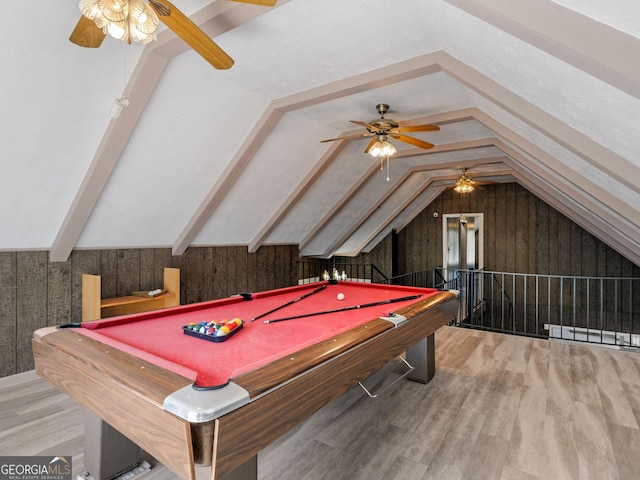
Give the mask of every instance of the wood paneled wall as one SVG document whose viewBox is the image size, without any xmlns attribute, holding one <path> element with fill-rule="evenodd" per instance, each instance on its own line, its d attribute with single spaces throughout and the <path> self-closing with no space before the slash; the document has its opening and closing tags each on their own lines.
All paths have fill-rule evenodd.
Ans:
<svg viewBox="0 0 640 480">
<path fill-rule="evenodd" d="M 603 276 L 640 277 L 640 268 L 518 184 L 511 184 L 485 185 L 469 194 L 461 195 L 449 190 L 443 193 L 406 227 L 398 233 L 398 274 L 429 270 L 442 264 L 442 214 L 484 213 L 484 266 L 487 271 L 579 276 Z"/>
<path fill-rule="evenodd" d="M 81 316 L 81 277 L 83 273 L 102 275 L 102 298 L 128 295 L 132 291 L 162 288 L 164 267 L 180 268 L 181 274 L 181 303 L 185 304 L 223 297 L 242 292 L 260 291 L 297 284 L 297 262 L 299 253 L 297 246 L 263 246 L 255 253 L 248 253 L 246 247 L 211 247 L 189 248 L 182 256 L 172 256 L 170 249 L 76 250 L 66 262 L 49 263 L 47 251 L 0 252 L 0 377 L 33 369 L 31 342 L 32 332 L 41 327 L 80 321 Z"/>
</svg>

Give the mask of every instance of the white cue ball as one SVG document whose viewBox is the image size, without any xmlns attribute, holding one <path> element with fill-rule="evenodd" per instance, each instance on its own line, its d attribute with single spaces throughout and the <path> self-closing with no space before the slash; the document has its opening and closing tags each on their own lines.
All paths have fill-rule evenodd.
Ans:
<svg viewBox="0 0 640 480">
<path fill-rule="evenodd" d="M 340 301 L 344 300 L 345 297 L 343 293 L 338 293 L 337 295 L 337 299 Z"/>
</svg>

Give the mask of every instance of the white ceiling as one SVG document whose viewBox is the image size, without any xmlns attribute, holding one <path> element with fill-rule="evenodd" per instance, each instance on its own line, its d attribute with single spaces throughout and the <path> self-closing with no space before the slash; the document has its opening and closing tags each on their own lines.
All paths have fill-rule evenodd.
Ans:
<svg viewBox="0 0 640 480">
<path fill-rule="evenodd" d="M 65 260 L 73 248 L 170 247 L 179 255 L 190 245 L 247 245 L 251 252 L 266 244 L 298 244 L 302 255 L 353 255 L 370 250 L 393 229 L 401 229 L 442 192 L 465 166 L 476 180 L 516 181 L 634 262 L 640 264 L 640 6 L 637 0 L 620 0 L 604 8 L 598 0 L 415 0 L 367 2 L 280 0 L 276 7 L 268 8 L 222 0 L 173 1 L 236 60 L 230 70 L 215 70 L 167 29 L 150 46 L 126 45 L 107 36 L 100 49 L 82 49 L 67 40 L 80 15 L 75 1 L 34 0 L 7 4 L 0 19 L 0 135 L 2 150 L 0 177 L 0 250 L 47 249 L 53 261 Z M 390 103 L 389 117 L 403 124 L 438 123 L 441 131 L 410 134 L 437 145 L 429 152 L 395 141 L 400 153 L 391 161 L 389 182 L 376 161 L 363 153 L 367 139 L 321 143 L 323 139 L 364 132 L 348 120 L 372 121 L 377 103 Z M 131 103 L 116 119 L 112 115 L 114 100 L 125 92 Z"/>
</svg>

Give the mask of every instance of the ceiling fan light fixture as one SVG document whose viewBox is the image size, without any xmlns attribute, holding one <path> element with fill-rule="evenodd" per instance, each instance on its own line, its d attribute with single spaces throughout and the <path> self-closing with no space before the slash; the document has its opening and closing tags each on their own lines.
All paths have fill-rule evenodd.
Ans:
<svg viewBox="0 0 640 480">
<path fill-rule="evenodd" d="M 79 7 L 82 14 L 91 20 L 106 33 L 117 39 L 127 42 L 133 41 L 145 44 L 157 39 L 156 33 L 159 21 L 155 12 L 144 0 L 80 0 Z"/>
<path fill-rule="evenodd" d="M 386 136 L 381 136 L 371 148 L 369 151 L 370 155 L 376 158 L 389 157 L 395 154 L 397 151 L 393 144 L 390 143 L 386 138 Z"/>
<path fill-rule="evenodd" d="M 464 194 L 472 192 L 475 189 L 473 180 L 465 175 L 468 168 L 461 168 L 462 174 L 461 176 L 457 178 L 454 189 L 457 193 Z"/>
</svg>

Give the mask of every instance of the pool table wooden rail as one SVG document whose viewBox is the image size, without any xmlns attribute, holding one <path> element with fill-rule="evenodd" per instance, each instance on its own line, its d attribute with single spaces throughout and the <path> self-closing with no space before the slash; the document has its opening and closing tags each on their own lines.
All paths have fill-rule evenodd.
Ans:
<svg viewBox="0 0 640 480">
<path fill-rule="evenodd" d="M 247 390 L 251 399 L 279 386 L 340 354 L 385 331 L 393 328 L 393 324 L 385 320 L 376 319 L 365 324 L 282 358 L 267 365 L 233 378 L 233 382 Z"/>
</svg>

